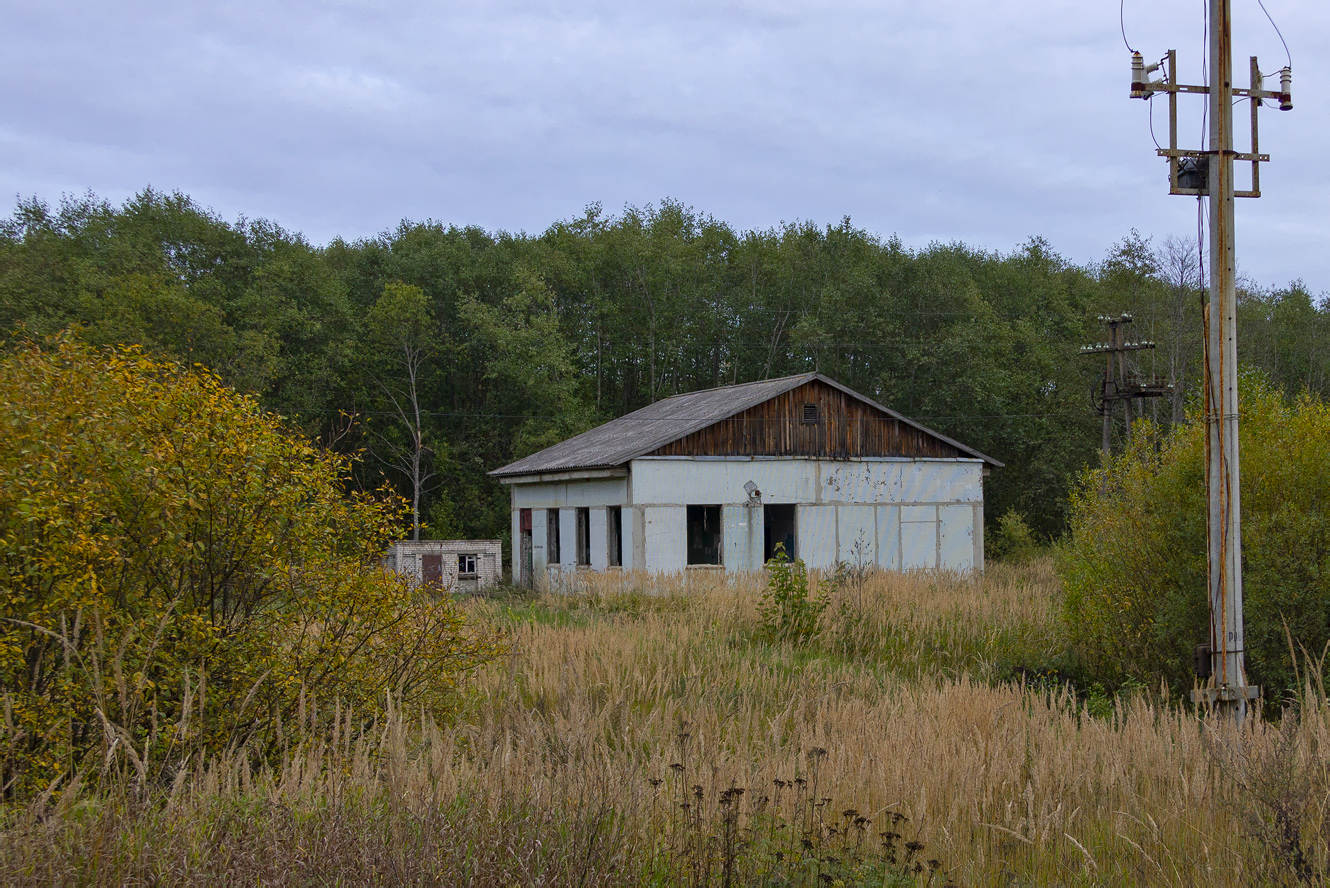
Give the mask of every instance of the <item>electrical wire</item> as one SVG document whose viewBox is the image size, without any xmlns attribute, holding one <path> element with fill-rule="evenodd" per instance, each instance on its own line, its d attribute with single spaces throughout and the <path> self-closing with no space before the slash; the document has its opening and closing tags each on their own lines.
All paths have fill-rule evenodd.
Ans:
<svg viewBox="0 0 1330 888">
<path fill-rule="evenodd" d="M 1203 47 L 1201 56 L 1202 62 L 1202 85 L 1208 91 L 1209 87 L 1208 76 L 1208 64 L 1209 42 L 1208 34 L 1209 16 L 1209 10 L 1206 0 L 1202 0 L 1203 16 Z M 1201 120 L 1201 144 L 1209 146 L 1207 117 L 1209 102 L 1203 104 Z"/>
<path fill-rule="evenodd" d="M 1256 0 L 1259 6 L 1270 22 L 1285 49 L 1287 64 L 1290 69 L 1292 68 L 1291 55 L 1288 45 L 1284 38 L 1278 26 L 1266 8 L 1262 0 Z"/>
<path fill-rule="evenodd" d="M 931 414 L 913 415 L 907 418 L 915 420 L 987 420 L 1010 419 L 1041 419 L 1071 417 L 1085 417 L 1083 412 L 1063 410 L 1034 413 L 993 414 Z M 563 415 L 518 414 L 436 411 L 421 410 L 419 415 L 437 418 L 552 420 L 565 419 Z M 291 415 L 342 414 L 352 417 L 372 417 L 376 416 L 399 417 L 394 411 L 349 411 L 330 408 L 291 409 L 278 406 L 271 409 L 279 411 L 288 410 Z M 714 419 L 713 414 L 704 416 L 635 417 L 634 422 L 682 422 Z M 784 418 L 748 418 L 746 422 L 784 422 Z M 882 421 L 890 421 L 889 417 Z"/>
<path fill-rule="evenodd" d="M 1148 117 L 1149 119 L 1149 129 L 1152 140 L 1158 149 L 1162 149 L 1153 129 L 1153 101 L 1156 94 L 1151 94 L 1147 100 L 1149 111 Z"/>
<path fill-rule="evenodd" d="M 1128 41 L 1125 31 L 1125 0 L 1120 0 L 1120 27 L 1124 43 L 1129 51 L 1134 53 L 1135 51 Z"/>
<path fill-rule="evenodd" d="M 1204 276 L 1203 205 L 1202 195 L 1197 195 L 1198 265 L 1198 291 L 1204 308 L 1205 299 L 1206 281 Z"/>
</svg>

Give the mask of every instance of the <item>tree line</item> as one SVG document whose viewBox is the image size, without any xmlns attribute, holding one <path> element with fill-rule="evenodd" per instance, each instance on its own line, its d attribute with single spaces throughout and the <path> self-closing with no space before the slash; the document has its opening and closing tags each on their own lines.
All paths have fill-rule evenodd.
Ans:
<svg viewBox="0 0 1330 888">
<path fill-rule="evenodd" d="M 675 201 L 608 214 L 598 205 L 533 235 L 408 220 L 376 237 L 318 246 L 268 220 L 225 221 L 182 194 L 146 190 L 118 207 L 91 195 L 49 203 L 24 199 L 0 225 L 0 322 L 12 341 L 77 326 L 92 344 L 133 343 L 181 362 L 202 364 L 334 451 L 360 454 L 354 482 L 371 489 L 386 478 L 411 501 L 423 536 L 501 538 L 508 536 L 507 495 L 485 472 L 592 426 L 678 392 L 816 370 L 1007 464 L 987 479 L 988 520 L 1015 512 L 1040 534 L 1055 535 L 1066 526 L 1069 483 L 1097 454 L 1101 425 L 1091 397 L 1103 365 L 1079 352 L 1101 336 L 1097 315 L 1133 313 L 1135 338 L 1155 340 L 1158 348 L 1133 356 L 1140 371 L 1175 384 L 1172 398 L 1147 402 L 1146 413 L 1164 426 L 1181 421 L 1201 375 L 1201 288 L 1195 244 L 1173 239 L 1156 244 L 1132 231 L 1090 266 L 1067 262 L 1039 237 L 1006 254 L 951 242 L 914 250 L 851 225 L 801 222 L 745 232 Z M 1297 282 L 1272 290 L 1247 282 L 1240 291 L 1240 359 L 1285 391 L 1328 395 L 1330 306 Z"/>
</svg>

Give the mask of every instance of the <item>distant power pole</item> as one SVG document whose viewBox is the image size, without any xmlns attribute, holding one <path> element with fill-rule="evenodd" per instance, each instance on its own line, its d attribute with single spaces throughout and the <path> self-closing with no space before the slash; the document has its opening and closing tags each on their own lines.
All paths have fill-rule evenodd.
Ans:
<svg viewBox="0 0 1330 888">
<path fill-rule="evenodd" d="M 1155 343 L 1146 341 L 1126 342 L 1125 327 L 1133 322 L 1132 314 L 1123 314 L 1118 316 L 1101 317 L 1097 320 L 1106 325 L 1108 333 L 1107 342 L 1082 347 L 1081 354 L 1105 354 L 1107 358 L 1106 368 L 1095 397 L 1096 407 L 1103 418 L 1102 451 L 1105 463 L 1111 451 L 1111 431 L 1115 404 L 1120 401 L 1124 406 L 1125 432 L 1124 441 L 1131 444 L 1132 400 L 1160 397 L 1172 391 L 1172 386 L 1155 379 L 1146 379 L 1128 370 L 1126 356 L 1128 352 L 1155 349 Z"/>
<path fill-rule="evenodd" d="M 1280 110 L 1291 110 L 1291 66 L 1281 69 L 1279 91 L 1265 90 L 1255 56 L 1250 59 L 1250 88 L 1234 88 L 1231 53 L 1230 0 L 1209 0 L 1209 86 L 1191 86 L 1178 83 L 1175 51 L 1170 50 L 1161 62 L 1146 67 L 1140 54 L 1133 51 L 1131 96 L 1148 99 L 1156 92 L 1168 93 L 1170 112 L 1170 146 L 1157 152 L 1169 160 L 1170 193 L 1209 198 L 1210 295 L 1205 324 L 1205 416 L 1207 425 L 1208 567 L 1211 638 L 1208 652 L 1198 648 L 1197 665 L 1202 678 L 1209 678 L 1208 686 L 1193 693 L 1193 699 L 1231 711 L 1239 720 L 1246 715 L 1248 701 L 1259 698 L 1259 687 L 1249 686 L 1245 675 L 1241 561 L 1234 218 L 1234 196 L 1259 197 L 1259 163 L 1270 159 L 1258 151 L 1257 112 L 1265 99 L 1278 100 Z M 1180 93 L 1208 94 L 1209 150 L 1180 150 L 1177 145 L 1177 98 Z M 1249 99 L 1251 115 L 1251 152 L 1241 154 L 1233 149 L 1233 97 Z M 1252 188 L 1246 191 L 1234 190 L 1234 160 L 1251 162 Z M 1150 74 L 1166 66 L 1162 80 L 1148 80 Z"/>
</svg>

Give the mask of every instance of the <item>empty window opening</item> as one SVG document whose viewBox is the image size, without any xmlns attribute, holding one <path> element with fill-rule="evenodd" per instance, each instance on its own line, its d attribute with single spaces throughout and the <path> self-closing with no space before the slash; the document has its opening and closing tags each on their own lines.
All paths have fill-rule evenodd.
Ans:
<svg viewBox="0 0 1330 888">
<path fill-rule="evenodd" d="M 576 563 L 580 566 L 587 566 L 591 565 L 590 550 L 590 508 L 578 508 L 575 513 L 576 541 Z"/>
<path fill-rule="evenodd" d="M 782 545 L 788 558 L 792 561 L 798 557 L 796 539 L 796 506 L 792 504 L 768 505 L 763 506 L 764 532 L 764 561 L 768 561 L 775 557 L 777 544 Z"/>
<path fill-rule="evenodd" d="M 607 562 L 610 567 L 621 567 L 623 563 L 622 546 L 622 507 L 612 506 L 607 509 L 607 543 L 608 555 Z"/>
<path fill-rule="evenodd" d="M 474 577 L 477 573 L 477 555 L 473 554 L 458 554 L 458 571 L 459 577 Z"/>
<path fill-rule="evenodd" d="M 815 424 L 819 422 L 819 406 L 815 403 L 804 403 L 802 411 L 802 422 L 806 424 Z"/>
<path fill-rule="evenodd" d="M 561 563 L 560 551 L 559 509 L 547 509 L 546 513 L 547 535 L 547 563 L 552 565 Z"/>
<path fill-rule="evenodd" d="M 721 507 L 717 505 L 689 505 L 687 509 L 687 564 L 692 565 L 718 565 L 722 563 L 721 556 L 722 539 L 721 524 Z"/>
</svg>

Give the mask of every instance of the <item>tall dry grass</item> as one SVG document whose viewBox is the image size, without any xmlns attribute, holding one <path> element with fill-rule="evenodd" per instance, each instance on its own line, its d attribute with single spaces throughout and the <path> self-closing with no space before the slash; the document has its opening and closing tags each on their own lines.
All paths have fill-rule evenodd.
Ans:
<svg viewBox="0 0 1330 888">
<path fill-rule="evenodd" d="M 459 719 L 442 727 L 405 712 L 371 728 L 343 713 L 334 736 L 305 739 L 274 769 L 254 768 L 241 757 L 206 763 L 155 792 L 94 797 L 71 788 L 44 805 L 8 812 L 0 853 L 0 879 L 7 883 L 131 883 L 706 884 L 859 883 L 1244 885 L 1323 878 L 1325 872 L 1330 710 L 1322 690 L 1308 687 L 1301 714 L 1279 725 L 1251 724 L 1240 738 L 1226 724 L 1144 695 L 1094 710 L 1038 670 L 1059 652 L 1057 583 L 1046 561 L 1025 568 L 995 567 L 980 581 L 957 576 L 866 574 L 841 578 L 819 636 L 806 646 L 767 644 L 758 631 L 759 578 L 697 573 L 659 580 L 626 574 L 579 577 L 576 593 L 472 601 L 470 617 L 508 627 L 511 651 L 477 678 Z"/>
</svg>

